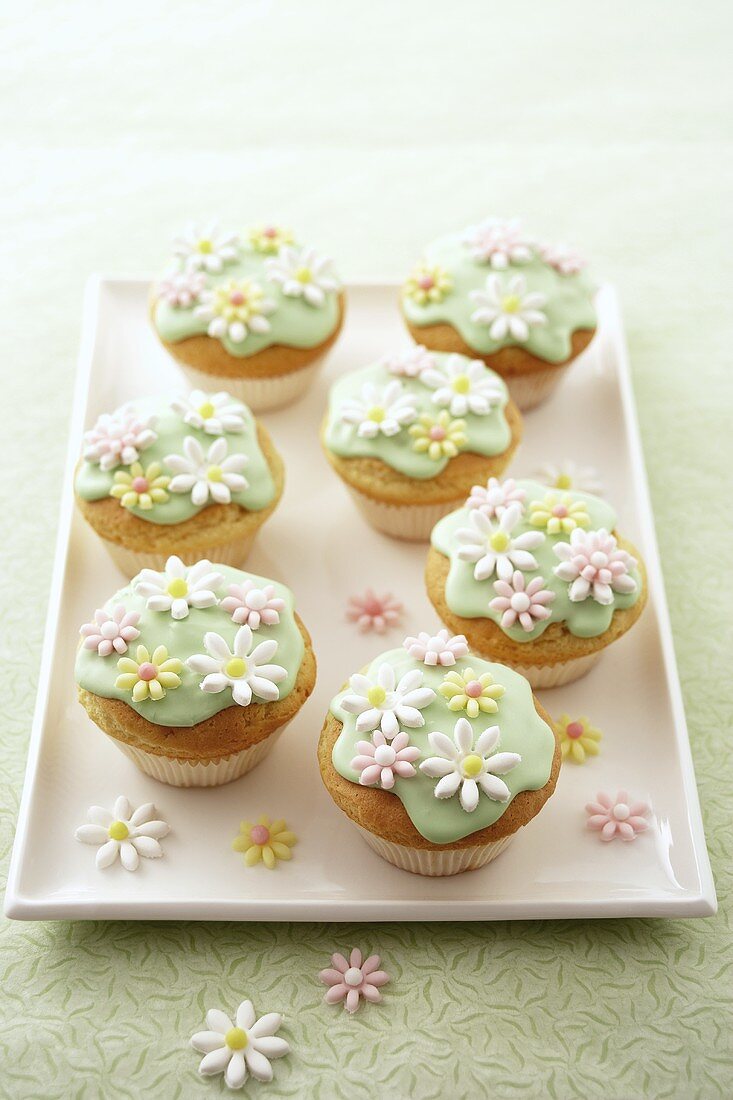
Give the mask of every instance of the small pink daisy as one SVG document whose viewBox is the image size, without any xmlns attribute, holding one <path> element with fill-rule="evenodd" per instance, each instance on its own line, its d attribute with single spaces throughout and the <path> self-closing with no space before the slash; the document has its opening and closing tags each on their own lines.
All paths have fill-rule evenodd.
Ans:
<svg viewBox="0 0 733 1100">
<path fill-rule="evenodd" d="M 401 732 L 389 743 L 381 731 L 377 729 L 372 736 L 372 741 L 359 741 L 356 746 L 358 754 L 351 762 L 351 767 L 360 772 L 360 784 L 367 786 L 379 784 L 386 790 L 393 788 L 396 776 L 403 778 L 410 778 L 417 774 L 412 762 L 420 757 L 420 749 L 409 744 L 409 735 L 405 732 Z"/>
<path fill-rule="evenodd" d="M 650 806 L 642 801 L 631 802 L 627 791 L 619 791 L 615 799 L 603 791 L 598 793 L 595 802 L 589 802 L 585 807 L 588 815 L 587 828 L 600 831 L 600 839 L 609 843 L 618 835 L 623 841 L 632 842 L 638 833 L 646 831 L 649 827 L 647 816 L 650 812 Z"/>
<path fill-rule="evenodd" d="M 364 633 L 372 631 L 381 634 L 399 622 L 404 610 L 403 604 L 390 593 L 378 597 L 370 587 L 362 596 L 349 597 L 346 614 L 348 620 L 356 623 L 359 630 Z"/>
<path fill-rule="evenodd" d="M 83 648 L 97 651 L 98 655 L 104 657 L 112 653 L 123 654 L 127 652 L 128 644 L 139 636 L 140 632 L 136 627 L 141 613 L 134 611 L 126 611 L 123 605 L 117 604 L 110 613 L 103 609 L 96 609 L 93 622 L 84 624 L 81 628 L 81 633 L 84 639 Z"/>
<path fill-rule="evenodd" d="M 543 588 L 544 578 L 538 576 L 528 582 L 521 571 L 515 570 L 509 581 L 499 580 L 493 583 L 497 596 L 490 601 L 489 606 L 497 612 L 502 612 L 501 625 L 506 630 L 516 624 L 517 619 L 525 632 L 532 632 L 537 622 L 550 618 L 551 611 L 546 605 L 554 601 L 555 593 Z"/>
<path fill-rule="evenodd" d="M 332 967 L 320 971 L 319 977 L 322 982 L 330 987 L 323 998 L 329 1004 L 335 1004 L 345 1000 L 345 1009 L 351 1013 L 357 1012 L 361 997 L 372 1003 L 379 1003 L 382 998 L 378 987 L 385 985 L 390 981 L 389 975 L 379 968 L 381 960 L 379 955 L 372 955 L 362 962 L 362 953 L 357 947 L 351 951 L 349 961 L 340 953 L 333 954 L 331 958 Z"/>
<path fill-rule="evenodd" d="M 276 595 L 274 585 L 268 585 L 258 588 L 252 580 L 246 579 L 242 585 L 233 584 L 229 586 L 227 595 L 221 602 L 221 609 L 231 615 L 232 621 L 241 625 L 247 625 L 254 631 L 258 630 L 261 624 L 268 626 L 277 625 L 280 620 L 279 613 L 285 609 L 285 601 Z"/>
</svg>

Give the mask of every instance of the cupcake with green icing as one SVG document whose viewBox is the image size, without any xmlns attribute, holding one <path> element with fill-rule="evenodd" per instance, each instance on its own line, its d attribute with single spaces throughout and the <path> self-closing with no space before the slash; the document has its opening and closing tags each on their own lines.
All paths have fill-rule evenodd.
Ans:
<svg viewBox="0 0 733 1100">
<path fill-rule="evenodd" d="M 533 820 L 554 791 L 562 757 L 552 721 L 533 695 L 527 679 L 504 665 L 487 661 L 469 651 L 465 637 L 443 630 L 433 636 L 425 632 L 406 639 L 402 647 L 378 655 L 367 667 L 351 676 L 347 685 L 335 696 L 321 732 L 318 754 L 323 781 L 338 808 L 357 826 L 366 842 L 383 858 L 405 870 L 437 877 L 479 868 L 498 856 L 521 827 Z"/>
<path fill-rule="evenodd" d="M 242 235 L 210 227 L 191 226 L 175 242 L 167 272 L 151 289 L 151 319 L 159 339 L 187 373 L 191 384 L 204 389 L 223 388 L 246 402 L 256 412 L 283 406 L 303 394 L 313 380 L 321 358 L 337 337 L 343 320 L 345 297 L 331 260 L 297 241 L 289 229 L 272 224 L 251 226 Z"/>
<path fill-rule="evenodd" d="M 458 352 L 482 360 L 504 378 L 518 407 L 525 411 L 548 397 L 571 364 L 590 343 L 597 325 L 593 285 L 584 271 L 585 262 L 575 250 L 564 245 L 539 242 L 525 233 L 518 220 L 489 219 L 463 231 L 447 235 L 429 244 L 402 286 L 401 302 L 404 319 L 414 339 L 435 351 Z"/>
<path fill-rule="evenodd" d="M 78 507 L 119 566 L 129 577 L 145 566 L 161 568 L 172 553 L 190 564 L 205 556 L 237 566 L 245 560 L 257 531 L 274 510 L 283 492 L 284 466 L 265 428 L 254 418 L 249 408 L 226 392 L 193 391 L 172 399 L 162 397 L 133 400 L 111 413 L 102 413 L 84 436 L 83 456 L 76 470 L 74 486 Z"/>
<path fill-rule="evenodd" d="M 82 627 L 75 671 L 79 699 L 90 717 L 141 770 L 159 780 L 177 786 L 216 786 L 238 778 L 262 761 L 313 690 L 317 670 L 308 632 L 295 610 L 293 592 L 277 582 L 205 560 L 188 567 L 173 555 L 159 572 L 147 568 L 113 596 Z"/>
<path fill-rule="evenodd" d="M 503 381 L 480 361 L 455 354 L 433 353 L 420 345 L 341 376 L 332 387 L 321 439 L 330 464 L 345 483 L 359 509 L 375 528 L 400 539 L 427 539 L 434 524 L 462 500 L 475 481 L 502 473 L 521 439 L 521 419 Z"/>
<path fill-rule="evenodd" d="M 616 530 L 617 514 L 607 502 L 587 492 L 554 489 L 531 480 L 493 480 L 474 487 L 463 506 L 442 519 L 433 530 L 426 571 L 427 592 L 441 619 L 451 630 L 464 632 L 472 648 L 483 656 L 506 663 L 524 674 L 534 687 L 550 687 L 569 682 L 588 672 L 608 646 L 622 637 L 638 619 L 647 601 L 646 576 L 638 550 Z"/>
</svg>

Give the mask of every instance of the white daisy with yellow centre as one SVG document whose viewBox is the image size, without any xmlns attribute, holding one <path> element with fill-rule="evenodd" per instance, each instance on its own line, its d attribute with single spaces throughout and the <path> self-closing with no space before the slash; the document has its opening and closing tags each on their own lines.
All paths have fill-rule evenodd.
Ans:
<svg viewBox="0 0 733 1100">
<path fill-rule="evenodd" d="M 171 403 L 172 409 L 189 425 L 210 435 L 220 435 L 224 433 L 240 433 L 244 430 L 246 407 L 225 391 L 209 394 L 197 389 L 186 396 L 174 399 Z"/>
<path fill-rule="evenodd" d="M 453 419 L 448 411 L 444 409 L 435 418 L 427 413 L 421 414 L 416 422 L 410 426 L 409 433 L 413 438 L 412 449 L 418 453 L 424 453 L 433 461 L 438 461 L 444 458 L 453 458 L 467 445 L 466 422 L 462 419 Z"/>
<path fill-rule="evenodd" d="M 536 530 L 514 535 L 514 530 L 521 521 L 523 508 L 519 502 L 511 504 L 495 520 L 482 511 L 475 509 L 468 514 L 469 527 L 457 529 L 456 536 L 458 544 L 457 556 L 460 560 L 475 563 L 474 578 L 479 581 L 487 579 L 495 573 L 501 580 L 509 580 L 515 569 L 526 571 L 538 569 L 537 561 L 530 551 L 540 545 L 545 539 L 545 534 Z"/>
<path fill-rule="evenodd" d="M 222 436 L 216 439 L 205 453 L 198 440 L 192 436 L 187 436 L 183 444 L 184 455 L 169 455 L 164 459 L 167 466 L 175 475 L 169 484 L 171 492 L 191 495 L 191 502 L 198 507 L 205 505 L 210 499 L 217 504 L 230 504 L 233 493 L 243 492 L 250 485 L 241 472 L 248 462 L 248 456 L 242 453 L 228 454 L 228 441 Z"/>
<path fill-rule="evenodd" d="M 123 507 L 150 510 L 157 504 L 165 503 L 170 499 L 167 491 L 171 478 L 163 473 L 163 466 L 157 462 L 151 463 L 146 469 L 137 461 L 126 470 L 116 470 L 113 477 L 114 482 L 110 490 L 110 495 L 118 500 Z"/>
<path fill-rule="evenodd" d="M 339 283 L 332 270 L 332 259 L 320 255 L 310 248 L 299 249 L 294 247 L 284 246 L 275 257 L 265 261 L 267 279 L 280 285 L 283 294 L 288 297 L 301 298 L 310 306 L 321 308 L 326 302 L 327 294 L 333 293 L 339 289 Z"/>
<path fill-rule="evenodd" d="M 170 556 L 163 571 L 159 572 L 149 569 L 143 569 L 132 582 L 136 593 L 146 598 L 146 609 L 159 612 L 170 612 L 172 618 L 178 620 L 186 618 L 191 607 L 201 609 L 215 606 L 219 602 L 216 593 L 224 584 L 224 576 L 216 571 L 208 559 L 203 559 L 187 568 L 178 556 Z"/>
<path fill-rule="evenodd" d="M 157 702 L 164 698 L 167 690 L 174 690 L 182 684 L 179 674 L 184 668 L 180 659 L 169 656 L 166 646 L 158 646 L 151 655 L 146 646 L 140 644 L 136 651 L 136 659 L 126 656 L 119 659 L 117 665 L 119 674 L 115 682 L 115 688 L 124 691 L 131 691 L 133 701 L 139 703 L 149 698 Z"/>
<path fill-rule="evenodd" d="M 190 670 L 204 677 L 200 685 L 201 690 L 207 693 L 217 693 L 230 689 L 235 703 L 241 706 L 249 706 L 254 696 L 266 702 L 275 702 L 279 697 L 278 684 L 287 677 L 287 670 L 281 666 L 270 663 L 277 652 L 278 644 L 275 639 L 268 639 L 261 642 L 252 649 L 253 633 L 249 626 L 245 625 L 238 629 L 231 649 L 222 636 L 214 632 L 207 632 L 204 636 L 205 654 L 194 654 L 185 662 Z"/>
<path fill-rule="evenodd" d="M 392 739 L 400 732 L 400 724 L 412 728 L 425 725 L 425 719 L 420 712 L 436 698 L 435 691 L 423 685 L 423 672 L 419 668 L 409 671 L 397 681 L 394 668 L 387 662 L 383 662 L 378 668 L 375 679 L 358 672 L 350 677 L 348 693 L 343 697 L 341 705 L 346 712 L 357 716 L 356 729 L 358 733 L 370 732 L 379 727 L 386 738 Z"/>
<path fill-rule="evenodd" d="M 546 324 L 547 317 L 543 310 L 547 300 L 544 293 L 528 291 L 526 278 L 522 275 L 514 275 L 507 281 L 497 274 L 491 274 L 487 277 L 485 289 L 470 292 L 469 297 L 477 307 L 470 318 L 473 323 L 488 326 L 491 340 L 502 341 L 509 337 L 520 344 L 529 340 L 530 328 Z"/>
<path fill-rule="evenodd" d="M 195 316 L 207 322 L 207 335 L 221 339 L 226 337 L 236 344 L 244 342 L 251 333 L 258 335 L 268 333 L 271 326 L 266 317 L 276 309 L 276 302 L 266 297 L 260 284 L 248 278 L 230 280 L 202 293 L 200 297 L 201 304 L 195 309 Z"/>
<path fill-rule="evenodd" d="M 403 284 L 402 292 L 404 296 L 412 300 L 416 305 L 425 306 L 440 302 L 451 292 L 453 284 L 451 277 L 444 268 L 436 264 L 431 264 L 421 261 L 414 268 Z"/>
<path fill-rule="evenodd" d="M 340 420 L 357 426 L 357 433 L 361 438 L 373 439 L 381 435 L 389 437 L 398 434 L 404 426 L 413 422 L 417 416 L 417 408 L 414 395 L 407 390 L 399 380 L 395 379 L 382 388 L 372 383 L 364 383 L 358 398 L 351 398 L 345 401 L 339 410 Z"/>
<path fill-rule="evenodd" d="M 550 492 L 541 500 L 531 502 L 529 506 L 529 521 L 532 526 L 543 528 L 550 534 L 568 533 L 579 527 L 587 527 L 591 524 L 586 502 L 572 498 L 568 493 Z"/>
<path fill-rule="evenodd" d="M 108 868 L 119 858 L 122 865 L 127 871 L 136 871 L 140 857 L 154 859 L 162 857 L 163 851 L 159 841 L 169 833 L 170 829 L 166 822 L 155 817 L 155 806 L 149 802 L 133 810 L 127 798 L 121 796 L 116 799 L 112 812 L 95 805 L 87 811 L 88 823 L 77 828 L 74 838 L 83 843 L 98 846 L 95 864 L 98 869 Z"/>
<path fill-rule="evenodd" d="M 215 274 L 220 273 L 226 264 L 234 262 L 238 257 L 239 243 L 237 235 L 221 231 L 215 223 L 204 227 L 191 226 L 179 237 L 174 242 L 174 254 L 179 257 L 187 271 L 204 271 Z"/>
<path fill-rule="evenodd" d="M 460 805 L 465 812 L 472 812 L 477 808 L 481 792 L 493 801 L 507 802 L 512 794 L 500 776 L 508 773 L 521 762 L 521 755 L 511 752 L 495 752 L 500 740 L 499 726 L 488 727 L 474 741 L 474 732 L 469 722 L 463 717 L 455 723 L 453 739 L 437 730 L 428 734 L 429 743 L 436 754 L 421 763 L 420 770 L 429 777 L 440 779 L 434 790 L 434 796 L 439 799 L 449 798 L 459 792 Z"/>
<path fill-rule="evenodd" d="M 552 488 L 563 491 L 574 490 L 602 496 L 604 489 L 597 470 L 591 466 L 581 466 L 569 459 L 557 463 L 548 463 L 541 467 L 537 474 L 538 480 Z"/>
<path fill-rule="evenodd" d="M 241 1089 L 250 1074 L 256 1081 L 269 1082 L 273 1077 L 273 1070 L 269 1060 L 287 1055 L 291 1049 L 286 1041 L 275 1036 L 283 1021 L 279 1013 L 269 1013 L 257 1019 L 252 1002 L 246 999 L 238 1007 L 234 1021 L 218 1009 L 210 1009 L 206 1015 L 206 1030 L 193 1035 L 190 1041 L 192 1048 L 205 1055 L 198 1067 L 201 1076 L 210 1076 L 223 1073 L 226 1086 L 233 1090 Z"/>
<path fill-rule="evenodd" d="M 427 368 L 420 374 L 420 381 L 434 391 L 432 399 L 435 404 L 448 409 L 453 416 L 462 417 L 469 413 L 480 416 L 486 415 L 501 402 L 504 392 L 499 381 L 488 369 L 483 362 L 456 354 L 451 356 L 442 364 Z"/>
</svg>

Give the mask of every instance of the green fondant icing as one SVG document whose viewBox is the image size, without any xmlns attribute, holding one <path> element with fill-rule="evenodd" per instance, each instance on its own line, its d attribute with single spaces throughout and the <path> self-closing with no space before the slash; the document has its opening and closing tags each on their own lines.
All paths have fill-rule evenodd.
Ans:
<svg viewBox="0 0 733 1100">
<path fill-rule="evenodd" d="M 266 261 L 273 256 L 257 252 L 248 242 L 239 246 L 238 260 L 225 264 L 222 271 L 216 274 L 206 273 L 206 287 L 210 288 L 230 280 L 251 279 L 260 285 L 266 297 L 274 302 L 276 307 L 267 317 L 270 327 L 269 332 L 261 333 L 250 332 L 242 342 L 234 342 L 227 336 L 221 337 L 221 342 L 229 354 L 238 358 L 246 358 L 274 345 L 302 348 L 311 348 L 324 342 L 334 331 L 338 323 L 340 312 L 339 293 L 327 292 L 323 306 L 315 307 L 308 304 L 303 297 L 292 297 L 284 294 L 280 285 L 266 278 Z M 162 339 L 172 344 L 193 336 L 206 335 L 209 322 L 195 315 L 197 303 L 188 308 L 176 308 L 159 298 L 154 307 L 153 316 L 155 327 Z M 166 274 L 184 270 L 185 266 L 183 259 L 174 258 Z"/>
<path fill-rule="evenodd" d="M 641 575 L 636 567 L 630 571 L 637 584 L 636 592 L 626 595 L 615 593 L 613 603 L 607 606 L 599 604 L 590 596 L 582 602 L 571 602 L 568 596 L 569 584 L 556 577 L 553 571 L 560 561 L 551 548 L 557 543 L 570 541 L 570 534 L 549 535 L 545 531 L 545 541 L 531 552 L 538 563 L 538 569 L 524 573 L 527 582 L 538 575 L 544 578 L 544 587 L 555 593 L 555 599 L 549 606 L 552 612 L 550 618 L 539 622 L 529 633 L 517 624 L 503 632 L 519 643 L 530 642 L 540 636 L 552 622 L 565 622 L 570 632 L 577 637 L 594 637 L 604 633 L 610 626 L 614 610 L 630 607 L 638 600 L 641 589 Z M 494 583 L 496 575 L 479 582 L 473 577 L 475 563 L 462 561 L 456 556 L 459 545 L 455 537 L 458 529 L 469 526 L 469 509 L 465 507 L 451 513 L 436 524 L 431 537 L 432 546 L 451 560 L 445 591 L 446 602 L 453 613 L 465 618 L 487 618 L 500 625 L 501 613 L 489 607 L 489 601 L 495 597 Z M 616 523 L 616 514 L 608 503 L 592 495 L 574 491 L 566 494 L 573 500 L 586 501 L 590 523 L 584 530 L 604 529 L 612 531 Z M 525 514 L 512 533 L 514 537 L 526 531 L 542 530 L 529 523 L 529 505 L 552 491 L 549 487 L 530 480 L 517 480 L 517 486 L 526 490 Z"/>
<path fill-rule="evenodd" d="M 526 263 L 510 265 L 506 271 L 494 272 L 490 264 L 476 261 L 462 241 L 462 232 L 440 238 L 425 248 L 425 260 L 431 264 L 440 264 L 450 275 L 454 285 L 442 301 L 421 306 L 403 294 L 402 301 L 405 315 L 413 325 L 422 326 L 446 323 L 456 329 L 468 346 L 483 354 L 491 354 L 506 346 L 518 346 L 510 336 L 498 342 L 490 337 L 488 325 L 474 323 L 470 318 L 477 307 L 468 296 L 471 291 L 485 289 L 487 277 L 495 273 L 505 282 L 517 273 L 525 276 L 528 292 L 540 291 L 548 299 L 542 309 L 547 318 L 546 324 L 530 326 L 528 340 L 520 345 L 536 356 L 549 362 L 561 362 L 571 356 L 571 334 L 580 329 L 595 329 L 596 314 L 593 302 L 594 286 L 586 274 L 562 275 L 536 255 Z"/>
<path fill-rule="evenodd" d="M 168 689 L 165 697 L 158 701 L 149 698 L 138 703 L 132 700 L 132 692 L 116 688 L 118 653 L 101 658 L 95 650 L 80 648 L 77 653 L 75 675 L 78 684 L 95 695 L 122 700 L 151 722 L 168 727 L 190 727 L 235 704 L 229 687 L 218 693 L 204 693 L 200 687 L 203 676 L 188 669 L 184 662 L 192 655 L 206 653 L 203 638 L 208 631 L 220 634 L 231 648 L 239 626 L 218 606 L 202 609 L 190 608 L 186 619 L 174 620 L 168 612 L 151 611 L 146 608 L 146 599 L 134 591 L 134 580 L 103 604 L 108 611 L 121 603 L 127 611 L 138 611 L 141 615 L 137 628 L 141 635 L 129 644 L 126 656 L 135 659 L 138 645 L 144 645 L 151 655 L 157 646 L 165 645 L 169 656 L 184 661 L 180 688 Z M 215 594 L 220 598 L 224 597 L 230 584 L 239 584 L 249 577 L 258 587 L 272 583 L 276 595 L 285 601 L 285 609 L 280 614 L 280 623 L 272 626 L 261 625 L 253 634 L 253 649 L 259 642 L 273 638 L 279 643 L 276 653 L 269 663 L 282 665 L 287 671 L 287 677 L 278 684 L 280 700 L 287 697 L 293 689 L 304 653 L 304 642 L 294 617 L 294 596 L 288 588 L 274 581 L 215 563 L 214 570 L 223 575 L 225 583 Z M 253 702 L 262 703 L 255 695 Z"/>
<path fill-rule="evenodd" d="M 477 808 L 469 814 L 460 805 L 458 794 L 446 799 L 435 799 L 434 792 L 437 781 L 423 774 L 418 767 L 422 760 L 436 755 L 428 740 L 428 733 L 438 730 L 453 739 L 454 723 L 466 713 L 449 711 L 445 698 L 436 694 L 447 672 L 472 668 L 477 675 L 487 672 L 506 689 L 498 704 L 498 712 L 468 720 L 474 732 L 474 739 L 488 727 L 498 724 L 501 734 L 497 751 L 518 752 L 522 762 L 502 777 L 514 798 L 520 791 L 541 789 L 549 779 L 555 747 L 554 734 L 535 710 L 531 689 L 524 677 L 502 665 L 485 661 L 473 655 L 461 659 L 450 669 L 425 666 L 408 655 L 404 649 L 396 649 L 381 655 L 373 660 L 366 675 L 372 680 L 383 661 L 394 667 L 397 679 L 418 666 L 424 673 L 424 683 L 436 692 L 435 701 L 421 711 L 426 724 L 419 728 L 406 730 L 412 743 L 420 749 L 421 757 L 415 764 L 418 773 L 410 779 L 397 778 L 392 793 L 399 797 L 416 829 L 428 840 L 435 844 L 450 843 L 495 823 L 511 803 L 494 801 L 481 792 Z M 346 712 L 340 704 L 348 689 L 332 699 L 331 713 L 344 725 L 332 753 L 333 766 L 346 779 L 358 784 L 359 773 L 351 767 L 351 761 L 357 754 L 357 741 L 371 739 L 371 733 L 356 733 L 356 716 Z"/>
<path fill-rule="evenodd" d="M 232 502 L 249 511 L 261 511 L 275 498 L 275 484 L 270 470 L 257 438 L 256 421 L 248 408 L 239 402 L 245 424 L 243 432 L 236 433 L 228 432 L 222 433 L 228 444 L 227 454 L 245 454 L 249 459 L 242 472 L 249 485 L 242 492 L 232 492 Z M 165 457 L 172 454 L 184 455 L 183 444 L 187 435 L 197 439 L 206 455 L 212 443 L 219 437 L 194 428 L 184 422 L 164 398 L 129 401 L 128 406 L 143 414 L 156 416 L 153 427 L 159 438 L 140 454 L 139 462 L 146 469 L 153 461 L 162 463 L 164 475 L 174 476 L 165 464 Z M 192 504 L 191 493 L 173 493 L 168 488 L 169 500 L 155 505 L 149 511 L 134 507 L 128 510 L 142 520 L 166 526 L 180 523 L 196 515 L 213 503 L 210 497 L 206 504 L 199 506 Z M 115 470 L 103 471 L 97 464 L 84 461 L 78 468 L 75 479 L 75 490 L 82 499 L 90 501 L 100 500 L 108 496 L 114 481 Z M 119 466 L 118 470 L 129 470 L 129 467 Z"/>
<path fill-rule="evenodd" d="M 359 397 L 363 386 L 371 382 L 381 390 L 396 378 L 383 364 L 377 363 L 346 374 L 335 383 L 330 391 L 325 443 L 332 452 L 343 457 L 375 457 L 407 477 L 425 480 L 436 476 L 445 469 L 450 459 L 445 456 L 436 461 L 413 449 L 413 439 L 406 424 L 397 435 L 388 437 L 381 434 L 372 440 L 358 436 L 357 425 L 349 424 L 340 419 L 339 410 L 347 399 Z M 504 412 L 508 399 L 507 388 L 497 374 L 485 368 L 487 376 L 495 380 L 503 395 L 501 400 L 485 417 L 469 413 L 459 419 L 465 420 L 467 441 L 464 451 L 489 456 L 503 453 L 511 442 L 511 431 Z M 434 391 L 415 378 L 399 376 L 399 380 L 407 391 L 415 396 L 418 415 L 427 413 L 435 417 L 442 411 L 432 400 Z M 441 353 L 433 353 L 437 363 L 442 364 L 451 356 Z"/>
</svg>

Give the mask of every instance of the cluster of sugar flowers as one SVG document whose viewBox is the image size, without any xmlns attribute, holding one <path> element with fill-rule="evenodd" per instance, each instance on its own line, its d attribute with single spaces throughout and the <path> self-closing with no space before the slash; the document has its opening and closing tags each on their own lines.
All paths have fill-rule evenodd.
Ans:
<svg viewBox="0 0 733 1100">
<path fill-rule="evenodd" d="M 625 595 L 636 592 L 637 584 L 629 571 L 637 565 L 635 559 L 617 545 L 616 538 L 603 529 L 596 531 L 587 531 L 577 528 L 572 531 L 569 542 L 556 543 L 553 547 L 554 552 L 561 562 L 553 571 L 557 577 L 569 583 L 569 599 L 574 602 L 581 602 L 590 597 L 603 606 L 613 604 L 614 593 Z"/>
<path fill-rule="evenodd" d="M 130 466 L 139 460 L 141 452 L 154 443 L 158 437 L 153 428 L 156 418 L 143 416 L 127 405 L 112 414 L 102 414 L 97 420 L 93 428 L 85 433 L 83 455 L 86 461 L 98 465 L 105 472 L 115 469 L 119 465 Z"/>
<path fill-rule="evenodd" d="M 438 730 L 428 733 L 428 739 L 435 756 L 427 758 L 420 765 L 420 770 L 429 777 L 439 779 L 433 792 L 437 799 L 449 798 L 459 792 L 460 805 L 465 812 L 471 813 L 477 808 L 481 792 L 494 801 L 507 802 L 512 794 L 501 777 L 521 763 L 521 755 L 510 752 L 496 752 L 500 738 L 499 726 L 488 727 L 474 740 L 474 732 L 468 720 L 460 717 L 454 725 L 453 739 Z"/>
<path fill-rule="evenodd" d="M 308 248 L 299 248 L 283 245 L 276 256 L 266 261 L 266 278 L 281 286 L 282 292 L 286 297 L 301 298 L 311 307 L 322 308 L 326 302 L 328 293 L 333 293 L 339 289 L 339 283 L 332 271 L 332 259 L 317 254 L 315 250 Z"/>
</svg>

